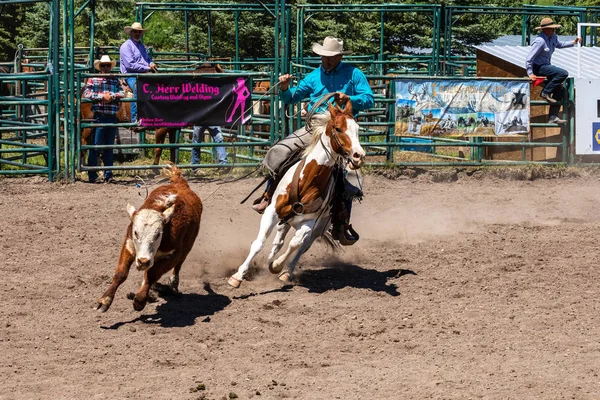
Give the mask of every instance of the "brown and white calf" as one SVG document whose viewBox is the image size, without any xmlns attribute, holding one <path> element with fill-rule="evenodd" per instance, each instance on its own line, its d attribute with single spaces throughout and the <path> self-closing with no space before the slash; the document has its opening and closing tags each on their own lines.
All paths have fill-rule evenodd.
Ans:
<svg viewBox="0 0 600 400">
<path fill-rule="evenodd" d="M 139 312 L 145 307 L 151 285 L 158 281 L 168 270 L 173 270 L 170 280 L 171 290 L 178 292 L 179 274 L 182 265 L 193 246 L 199 230 L 203 205 L 199 197 L 193 192 L 177 167 L 172 164 L 167 172 L 170 176 L 170 184 L 161 186 L 152 191 L 139 210 L 128 203 L 127 209 L 131 222 L 127 229 L 118 264 L 110 286 L 98 301 L 96 309 L 102 312 L 107 311 L 112 303 L 117 289 L 126 280 L 131 266 L 135 265 L 137 269 L 144 272 L 143 283 L 133 299 L 133 308 Z"/>
</svg>

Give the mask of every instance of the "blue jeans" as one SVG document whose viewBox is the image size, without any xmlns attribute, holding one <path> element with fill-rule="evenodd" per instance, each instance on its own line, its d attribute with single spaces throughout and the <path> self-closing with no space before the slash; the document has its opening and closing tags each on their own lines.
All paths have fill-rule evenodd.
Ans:
<svg viewBox="0 0 600 400">
<path fill-rule="evenodd" d="M 205 131 L 208 130 L 212 138 L 215 143 L 223 143 L 223 138 L 220 126 L 200 126 L 194 125 L 193 130 L 192 143 L 203 143 L 203 136 Z M 219 164 L 227 164 L 227 155 L 225 147 L 220 146 L 216 147 L 217 157 Z M 198 146 L 192 149 L 191 164 L 200 164 L 200 156 L 201 150 Z"/>
<path fill-rule="evenodd" d="M 551 94 L 553 98 L 559 102 L 562 102 L 564 93 L 563 82 L 568 78 L 568 71 L 550 64 L 544 65 L 537 65 L 533 64 L 533 74 L 541 76 L 545 76 L 548 82 L 545 86 L 542 92 L 547 94 Z M 549 115 L 552 116 L 558 116 L 561 106 L 560 104 L 550 106 Z"/>
<path fill-rule="evenodd" d="M 137 101 L 137 93 L 136 78 L 134 77 L 129 77 L 125 79 L 127 83 L 132 90 L 133 94 Z M 131 120 L 132 122 L 136 122 L 137 118 L 137 102 L 133 102 L 130 103 Z"/>
<path fill-rule="evenodd" d="M 92 133 L 93 141 L 93 145 L 114 145 L 118 127 L 96 127 Z M 88 166 L 98 166 L 97 155 L 98 151 L 102 151 L 102 158 L 104 166 L 107 167 L 113 166 L 114 158 L 113 149 L 95 150 L 93 149 L 89 151 L 88 160 Z M 117 123 L 117 119 L 116 115 L 100 114 L 96 113 L 94 116 L 94 123 Z M 97 178 L 97 171 L 88 171 L 88 177 L 90 182 L 95 182 Z M 112 177 L 112 172 L 109 168 L 104 171 L 104 181 Z"/>
</svg>

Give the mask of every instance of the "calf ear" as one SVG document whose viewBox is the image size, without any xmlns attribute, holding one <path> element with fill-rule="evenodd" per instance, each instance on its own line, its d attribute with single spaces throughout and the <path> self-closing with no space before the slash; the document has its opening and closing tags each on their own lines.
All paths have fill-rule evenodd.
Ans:
<svg viewBox="0 0 600 400">
<path fill-rule="evenodd" d="M 174 205 L 166 209 L 165 210 L 162 214 L 166 224 L 167 223 L 170 221 L 170 220 L 175 210 L 175 206 Z"/>
<path fill-rule="evenodd" d="M 133 221 L 133 217 L 136 211 L 135 207 L 128 203 L 127 206 L 127 211 L 131 221 Z"/>
</svg>

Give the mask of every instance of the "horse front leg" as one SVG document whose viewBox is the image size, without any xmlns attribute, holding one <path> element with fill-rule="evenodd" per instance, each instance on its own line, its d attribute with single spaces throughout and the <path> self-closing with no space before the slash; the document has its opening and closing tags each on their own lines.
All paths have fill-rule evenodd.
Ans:
<svg viewBox="0 0 600 400">
<path fill-rule="evenodd" d="M 288 282 L 293 279 L 293 270 L 303 252 L 306 251 L 312 242 L 311 237 L 313 231 L 312 226 L 304 224 L 296 232 L 293 238 L 291 239 L 286 252 L 273 262 L 273 271 L 282 271 L 283 267 L 287 264 L 287 271 L 283 272 L 279 275 L 279 279 L 285 282 Z M 288 264 L 288 259 L 294 255 L 294 256 Z"/>
<path fill-rule="evenodd" d="M 245 261 L 241 264 L 236 273 L 231 276 L 228 281 L 228 284 L 235 288 L 239 287 L 253 259 L 262 249 L 266 240 L 271 233 L 278 221 L 278 217 L 275 211 L 275 206 L 272 204 L 267 208 L 262 216 L 258 235 L 251 245 L 250 251 Z"/>
<path fill-rule="evenodd" d="M 269 271 L 272 273 L 277 274 L 281 272 L 281 268 L 278 269 L 274 269 L 273 264 L 273 260 L 278 253 L 281 249 L 284 243 L 285 238 L 290 229 L 290 225 L 286 223 L 287 224 L 280 224 L 277 226 L 277 230 L 275 238 L 273 242 L 273 246 L 267 260 Z M 278 265 L 281 267 L 282 264 Z"/>
<path fill-rule="evenodd" d="M 155 130 L 155 140 L 156 144 L 164 144 L 167 134 L 168 128 L 159 128 Z M 155 147 L 155 154 L 154 158 L 153 165 L 157 165 L 160 163 L 160 159 L 162 154 L 162 149 L 161 147 L 157 147 L 156 149 Z"/>
<path fill-rule="evenodd" d="M 177 143 L 177 130 L 175 129 L 168 129 L 169 143 Z M 173 164 L 177 164 L 177 160 L 178 150 L 177 148 L 172 148 L 168 151 L 170 151 L 170 160 Z"/>
<path fill-rule="evenodd" d="M 81 144 L 85 146 L 90 144 L 92 140 L 92 128 L 83 128 L 81 132 Z M 86 160 L 87 150 L 81 150 L 80 157 L 80 161 L 81 165 L 86 165 Z"/>
</svg>

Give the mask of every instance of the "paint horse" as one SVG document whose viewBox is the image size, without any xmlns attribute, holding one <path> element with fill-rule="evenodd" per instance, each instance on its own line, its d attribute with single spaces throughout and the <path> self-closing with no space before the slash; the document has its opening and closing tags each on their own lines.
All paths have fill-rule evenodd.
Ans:
<svg viewBox="0 0 600 400">
<path fill-rule="evenodd" d="M 277 225 L 277 232 L 267 261 L 271 272 L 279 275 L 280 280 L 287 282 L 293 279 L 294 269 L 300 258 L 311 246 L 315 239 L 323 235 L 327 241 L 328 229 L 331 225 L 332 202 L 334 194 L 336 164 L 343 168 L 344 161 L 350 163 L 350 168 L 357 169 L 363 165 L 365 153 L 359 142 L 359 127 L 352 114 L 352 102 L 348 101 L 343 109 L 329 104 L 329 113 L 318 114 L 311 119 L 312 143 L 304 152 L 302 159 L 287 171 L 277 185 L 272 201 L 263 214 L 258 235 L 251 245 L 249 255 L 234 275 L 229 278 L 228 283 L 234 287 L 239 287 L 254 257 L 261 251 L 266 240 Z M 296 231 L 286 250 L 279 258 L 274 259 L 283 246 L 285 237 L 292 226 Z"/>
</svg>

